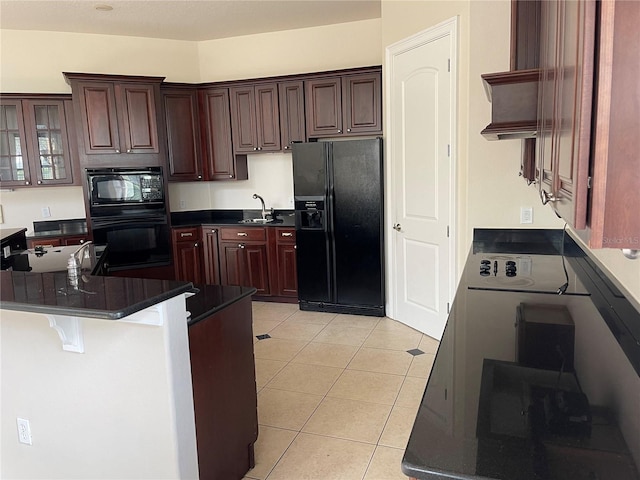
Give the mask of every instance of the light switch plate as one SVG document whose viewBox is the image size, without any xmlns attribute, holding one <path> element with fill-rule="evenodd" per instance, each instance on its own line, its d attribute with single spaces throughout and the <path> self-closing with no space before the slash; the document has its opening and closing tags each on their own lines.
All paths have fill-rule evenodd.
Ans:
<svg viewBox="0 0 640 480">
<path fill-rule="evenodd" d="M 532 224 L 533 222 L 533 214 L 532 207 L 521 207 L 520 212 L 520 223 L 523 224 Z"/>
</svg>

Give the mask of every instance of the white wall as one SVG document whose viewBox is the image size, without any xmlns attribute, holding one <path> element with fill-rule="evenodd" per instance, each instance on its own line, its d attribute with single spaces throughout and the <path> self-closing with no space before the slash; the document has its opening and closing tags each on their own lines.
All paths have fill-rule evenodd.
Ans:
<svg viewBox="0 0 640 480">
<path fill-rule="evenodd" d="M 165 322 L 162 327 L 92 319 L 81 319 L 85 353 L 64 352 L 58 334 L 50 327 L 46 315 L 2 310 L 0 319 L 1 377 L 2 402 L 0 408 L 0 478 L 11 479 L 196 479 L 198 475 L 193 402 L 184 297 L 180 296 L 163 303 Z M 19 443 L 16 422 L 17 417 L 29 420 L 32 436 L 32 446 Z"/>
</svg>

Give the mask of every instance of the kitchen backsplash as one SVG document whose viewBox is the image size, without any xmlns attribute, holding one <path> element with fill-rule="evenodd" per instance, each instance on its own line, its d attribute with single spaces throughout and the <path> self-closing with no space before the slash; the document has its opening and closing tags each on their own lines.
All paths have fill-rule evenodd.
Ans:
<svg viewBox="0 0 640 480">
<path fill-rule="evenodd" d="M 243 181 L 230 181 L 169 183 L 169 193 L 170 207 L 172 212 L 207 209 L 260 209 L 259 201 L 252 198 L 254 192 L 263 197 L 267 208 L 291 209 L 293 196 L 292 157 L 290 153 L 248 155 L 249 180 Z M 11 192 L 0 192 L 0 202 L 4 216 L 4 222 L 0 227 L 5 228 L 26 227 L 32 234 L 34 221 L 56 220 L 85 217 L 83 193 L 81 187 L 42 187 L 38 188 L 18 189 Z"/>
</svg>

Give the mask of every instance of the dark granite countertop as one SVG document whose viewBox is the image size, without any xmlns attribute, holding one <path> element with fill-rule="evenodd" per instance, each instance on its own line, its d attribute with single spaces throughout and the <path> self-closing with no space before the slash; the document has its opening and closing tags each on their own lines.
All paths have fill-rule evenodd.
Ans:
<svg viewBox="0 0 640 480">
<path fill-rule="evenodd" d="M 253 295 L 257 290 L 253 287 L 208 285 L 195 284 L 197 293 L 187 298 L 187 309 L 190 314 L 188 321 L 189 326 L 193 325 L 228 306 L 245 297 Z"/>
<path fill-rule="evenodd" d="M 3 269 L 0 273 L 0 309 L 39 313 L 77 316 L 111 320 L 119 319 L 186 292 L 192 291 L 193 286 L 190 282 L 97 276 L 91 274 L 99 265 L 99 260 L 96 256 L 94 246 L 89 244 L 89 255 L 84 258 L 82 266 L 82 273 L 76 286 L 69 280 L 66 268 L 69 255 L 77 250 L 79 246 L 57 247 L 45 249 L 46 253 L 40 254 L 34 250 L 29 250 L 15 254 L 3 260 Z"/>
<path fill-rule="evenodd" d="M 640 436 L 637 388 L 640 371 L 640 315 L 571 238 L 560 230 L 479 230 L 474 233 L 474 240 L 402 461 L 403 473 L 418 479 L 515 479 L 519 480 L 572 479 L 639 479 L 640 475 L 632 456 L 638 456 L 637 440 Z M 519 270 L 518 282 L 506 288 L 503 284 L 502 269 L 508 259 L 515 259 Z M 487 259 L 491 268 L 489 277 L 480 275 L 481 259 Z M 556 293 L 565 281 L 569 284 L 563 296 Z M 493 263 L 498 260 L 498 274 L 493 274 Z"/>
<path fill-rule="evenodd" d="M 261 210 L 201 210 L 197 211 L 175 212 L 171 214 L 171 221 L 172 227 L 183 227 L 205 225 L 230 225 L 280 227 L 295 227 L 295 218 L 292 210 L 276 210 L 276 220 L 264 224 L 260 223 L 253 224 L 240 222 L 245 219 L 261 218 Z"/>
</svg>

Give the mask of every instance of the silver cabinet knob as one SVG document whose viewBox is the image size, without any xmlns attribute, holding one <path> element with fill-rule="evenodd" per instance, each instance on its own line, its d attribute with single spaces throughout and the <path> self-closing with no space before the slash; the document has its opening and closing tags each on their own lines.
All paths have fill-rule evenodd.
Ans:
<svg viewBox="0 0 640 480">
<path fill-rule="evenodd" d="M 289 145 L 287 145 L 283 148 L 286 150 L 291 149 L 291 146 Z"/>
<path fill-rule="evenodd" d="M 30 182 L 29 181 L 25 181 L 25 185 L 30 185 Z"/>
<path fill-rule="evenodd" d="M 41 179 L 40 181 L 39 179 L 37 182 L 38 185 L 41 185 L 42 183 Z"/>
<path fill-rule="evenodd" d="M 200 245 L 196 242 L 194 245 L 194 247 L 198 247 Z"/>
<path fill-rule="evenodd" d="M 262 147 L 258 147 L 257 150 L 260 151 L 262 150 Z"/>
<path fill-rule="evenodd" d="M 127 153 L 131 153 L 132 152 L 131 149 L 127 149 Z"/>
<path fill-rule="evenodd" d="M 202 179 L 202 175 L 198 175 L 197 177 L 198 179 Z"/>
<path fill-rule="evenodd" d="M 351 128 L 349 128 L 348 127 L 347 132 L 351 132 Z"/>
<path fill-rule="evenodd" d="M 121 152 L 118 148 L 117 150 L 116 148 L 115 153 L 120 154 Z"/>
<path fill-rule="evenodd" d="M 393 229 L 399 232 L 401 231 L 401 226 L 398 222 L 398 224 L 394 224 Z"/>
<path fill-rule="evenodd" d="M 233 175 L 229 175 L 229 178 L 233 178 Z"/>
<path fill-rule="evenodd" d="M 215 233 L 218 231 L 216 229 L 212 229 L 211 232 L 211 233 Z"/>
<path fill-rule="evenodd" d="M 342 131 L 343 130 L 339 129 L 338 128 L 337 133 L 342 133 Z"/>
<path fill-rule="evenodd" d="M 245 244 L 238 244 L 238 246 L 239 248 L 243 249 L 245 248 Z"/>
<path fill-rule="evenodd" d="M 542 189 L 541 188 L 540 193 L 541 201 L 543 205 L 545 205 L 550 202 L 555 202 L 559 199 L 553 195 L 555 194 L 549 194 L 549 193 Z"/>
</svg>

